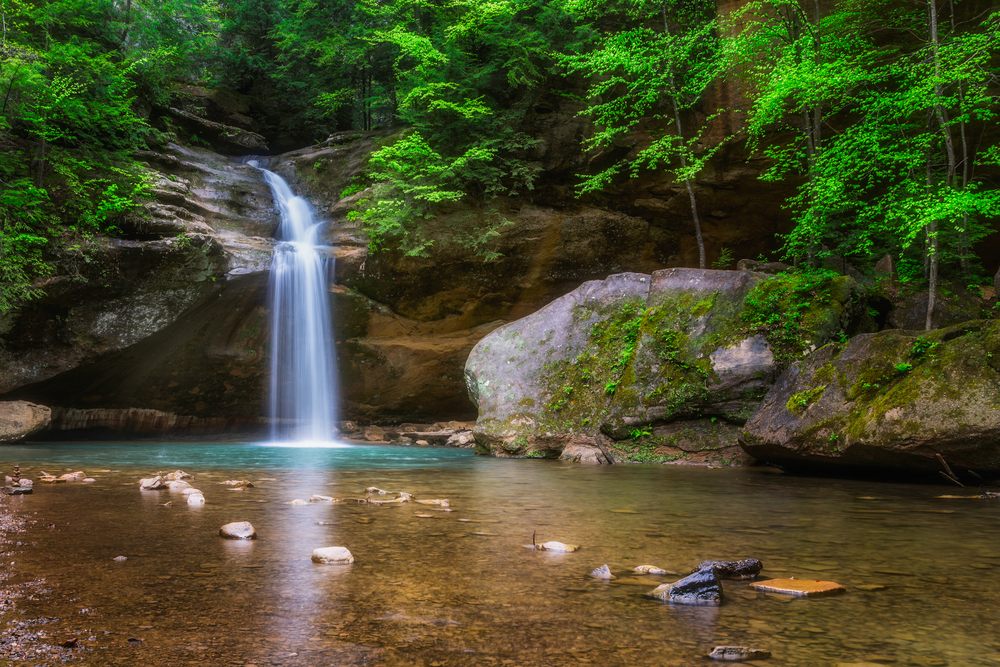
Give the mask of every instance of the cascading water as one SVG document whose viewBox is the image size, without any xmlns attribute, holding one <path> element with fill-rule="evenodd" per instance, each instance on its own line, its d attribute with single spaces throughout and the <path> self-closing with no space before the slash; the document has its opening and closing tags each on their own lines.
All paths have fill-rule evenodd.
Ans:
<svg viewBox="0 0 1000 667">
<path fill-rule="evenodd" d="M 328 288 L 334 260 L 328 253 L 329 247 L 318 244 L 318 233 L 322 223 L 317 223 L 307 202 L 294 194 L 282 178 L 251 159 L 247 163 L 262 170 L 281 214 L 271 266 L 269 290 L 271 325 L 271 371 L 269 405 L 272 440 L 327 442 L 332 440 L 337 417 L 336 362 L 333 345 Z"/>
</svg>

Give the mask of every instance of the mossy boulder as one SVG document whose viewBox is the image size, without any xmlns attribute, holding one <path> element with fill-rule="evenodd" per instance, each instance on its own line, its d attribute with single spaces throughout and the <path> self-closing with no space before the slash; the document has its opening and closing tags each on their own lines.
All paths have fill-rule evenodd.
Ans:
<svg viewBox="0 0 1000 667">
<path fill-rule="evenodd" d="M 931 472 L 941 469 L 938 453 L 955 468 L 1000 471 L 1000 321 L 979 320 L 928 332 L 890 330 L 856 337 L 844 344 L 830 344 L 790 367 L 776 382 L 742 432 L 739 443 L 750 456 L 779 464 L 804 467 L 859 467 Z"/>
<path fill-rule="evenodd" d="M 556 456 L 570 435 L 592 439 L 595 447 L 603 436 L 620 445 L 604 443 L 604 451 L 617 460 L 735 462 L 746 460 L 736 447 L 736 429 L 726 431 L 721 424 L 743 424 L 786 364 L 817 346 L 855 330 L 866 312 L 863 292 L 851 278 L 823 274 L 821 284 L 808 283 L 815 296 L 807 308 L 794 308 L 786 302 L 795 293 L 776 286 L 798 285 L 787 276 L 768 276 L 742 271 L 714 271 L 677 268 L 646 274 L 625 273 L 586 283 L 531 315 L 495 330 L 475 346 L 465 367 L 468 390 L 480 413 L 475 432 L 478 452 L 504 456 Z M 657 432 L 656 426 L 688 421 L 681 431 Z"/>
</svg>

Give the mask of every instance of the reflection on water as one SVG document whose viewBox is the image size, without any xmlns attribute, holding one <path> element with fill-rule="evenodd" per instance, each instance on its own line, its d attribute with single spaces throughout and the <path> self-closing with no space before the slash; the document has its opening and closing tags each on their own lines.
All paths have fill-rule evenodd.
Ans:
<svg viewBox="0 0 1000 667">
<path fill-rule="evenodd" d="M 4 447 L 2 468 L 20 462 L 23 471 L 84 469 L 96 483 L 38 486 L 32 496 L 10 499 L 36 520 L 25 537 L 32 547 L 16 552 L 18 577 L 45 576 L 50 587 L 46 599 L 22 604 L 28 616 L 55 616 L 54 636 L 81 636 L 87 664 L 188 665 L 578 665 L 698 665 L 715 644 L 742 644 L 771 650 L 773 666 L 895 661 L 907 665 L 976 665 L 1000 663 L 998 631 L 1000 501 L 934 499 L 952 489 L 787 477 L 771 470 L 632 465 L 589 467 L 550 461 L 518 461 L 474 457 L 466 450 L 402 447 L 297 448 L 248 445 L 85 445 Z M 643 596 L 658 584 L 677 577 L 638 576 L 628 570 L 648 563 L 683 573 L 702 560 L 753 556 L 765 561 L 764 576 L 832 579 L 848 587 L 846 595 L 805 600 L 750 592 L 746 582 L 725 581 L 726 603 L 718 608 L 670 606 Z M 367 486 L 451 500 L 450 512 L 426 505 L 285 504 L 314 495 L 360 497 Z M 139 476 L 179 468 L 195 474 L 209 504 L 189 508 L 178 493 L 138 491 Z M 358 559 L 354 566 L 318 566 L 309 561 L 313 548 L 346 545 Z M 221 524 L 249 519 L 261 537 L 252 543 L 219 539 Z M 554 540 L 583 545 L 572 555 L 524 550 L 535 531 L 539 541 Z M 606 562 L 619 578 L 611 583 L 592 579 L 586 574 Z M 220 481 L 249 478 L 257 488 L 233 492 Z"/>
</svg>

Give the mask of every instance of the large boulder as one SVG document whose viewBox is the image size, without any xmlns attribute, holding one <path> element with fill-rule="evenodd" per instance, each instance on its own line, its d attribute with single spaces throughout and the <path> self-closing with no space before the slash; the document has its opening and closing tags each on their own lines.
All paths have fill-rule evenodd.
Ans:
<svg viewBox="0 0 1000 667">
<path fill-rule="evenodd" d="M 932 315 L 932 328 L 943 328 L 983 317 L 982 309 L 983 301 L 981 297 L 958 285 L 950 285 L 937 287 L 934 311 Z M 901 295 L 895 302 L 886 319 L 889 327 L 907 330 L 925 330 L 929 291 L 923 290 Z"/>
<path fill-rule="evenodd" d="M 831 274 L 812 279 L 789 275 L 771 277 L 742 271 L 667 269 L 649 275 L 626 273 L 587 283 L 534 314 L 495 330 L 475 347 L 466 366 L 467 388 L 480 410 L 475 432 L 478 451 L 503 456 L 546 456 L 570 443 L 601 446 L 600 435 L 612 438 L 602 450 L 616 460 L 659 461 L 741 461 L 736 441 L 738 431 L 787 362 L 830 340 L 854 331 L 867 316 L 862 291 L 851 278 Z M 807 306 L 788 304 L 805 287 L 817 294 Z"/>
<path fill-rule="evenodd" d="M 49 425 L 52 413 L 48 407 L 24 401 L 11 401 L 9 402 L 0 402 L 0 443 L 10 443 L 17 442 L 43 429 Z"/>
<path fill-rule="evenodd" d="M 890 330 L 854 337 L 846 343 L 829 344 L 800 362 L 793 364 L 778 380 L 744 428 L 739 442 L 751 456 L 778 464 L 829 469 L 849 467 L 880 468 L 932 473 L 942 468 L 938 454 L 954 467 L 1000 471 L 1000 321 L 974 321 L 928 332 Z"/>
</svg>

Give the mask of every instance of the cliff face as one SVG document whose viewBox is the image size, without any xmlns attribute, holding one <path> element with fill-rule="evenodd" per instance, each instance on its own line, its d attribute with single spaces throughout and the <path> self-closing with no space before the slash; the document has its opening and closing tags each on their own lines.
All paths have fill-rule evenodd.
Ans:
<svg viewBox="0 0 1000 667">
<path fill-rule="evenodd" d="M 6 398 L 24 398 L 54 406 L 53 429 L 75 437 L 86 431 L 130 435 L 261 430 L 267 369 L 266 270 L 277 217 L 268 189 L 257 170 L 205 150 L 170 146 L 165 152 L 143 155 L 161 175 L 146 219 L 125 226 L 122 238 L 96 238 L 84 256 L 60 258 L 60 273 L 46 282 L 47 296 L 7 317 L 2 324 L 6 346 L 0 358 L 0 390 Z M 586 281 L 628 271 L 644 272 L 691 263 L 696 254 L 685 195 L 674 183 L 653 174 L 589 201 L 573 196 L 574 174 L 597 167 L 610 154 L 587 154 L 578 147 L 587 123 L 564 97 L 544 92 L 535 104 L 531 124 L 539 143 L 535 156 L 546 171 L 531 197 L 499 201 L 499 210 L 508 222 L 494 246 L 500 257 L 487 263 L 446 240 L 451 217 L 432 221 L 432 233 L 440 237 L 428 257 L 408 257 L 389 251 L 370 256 L 364 234 L 345 219 L 356 198 L 339 196 L 364 166 L 380 135 L 348 132 L 320 145 L 268 159 L 269 165 L 305 195 L 327 223 L 327 240 L 335 247 L 337 284 L 332 289 L 344 419 L 369 420 L 473 419 L 477 412 L 466 393 L 463 372 L 468 353 L 481 338 L 503 324 L 532 313 Z M 725 155 L 697 189 L 700 204 L 707 212 L 705 228 L 710 260 L 724 245 L 744 256 L 764 249 L 778 226 L 767 214 L 751 170 Z M 634 145 L 615 150 L 637 150 L 645 139 L 639 134 Z"/>
</svg>

